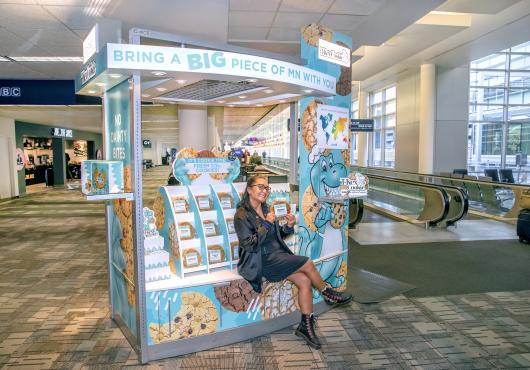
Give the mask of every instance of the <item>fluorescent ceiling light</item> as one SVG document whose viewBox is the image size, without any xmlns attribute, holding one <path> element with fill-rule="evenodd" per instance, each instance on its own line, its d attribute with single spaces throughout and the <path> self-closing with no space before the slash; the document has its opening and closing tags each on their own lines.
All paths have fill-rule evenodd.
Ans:
<svg viewBox="0 0 530 370">
<path fill-rule="evenodd" d="M 156 90 L 162 92 L 167 91 L 167 88 L 161 87 L 157 87 Z"/>
<path fill-rule="evenodd" d="M 238 96 L 240 99 L 244 99 L 247 97 L 244 95 Z"/>
<path fill-rule="evenodd" d="M 182 80 L 178 79 L 175 81 L 179 84 L 181 84 L 181 85 L 186 83 L 186 80 Z"/>
<path fill-rule="evenodd" d="M 90 0 L 83 10 L 83 13 L 88 16 L 93 17 L 98 17 L 102 16 L 106 9 L 110 1 L 111 0 Z"/>
<path fill-rule="evenodd" d="M 88 90 L 87 92 L 90 94 L 94 94 L 97 92 L 94 90 Z"/>
<path fill-rule="evenodd" d="M 166 72 L 162 71 L 152 71 L 151 73 L 156 76 L 162 76 L 166 75 Z"/>
<path fill-rule="evenodd" d="M 82 62 L 84 58 L 80 57 L 34 57 L 14 56 L 7 57 L 17 62 Z"/>
<path fill-rule="evenodd" d="M 151 96 L 148 94 L 141 94 L 142 97 L 147 98 Z"/>
<path fill-rule="evenodd" d="M 97 82 L 96 85 L 101 87 L 105 87 L 106 85 L 106 83 L 102 82 Z"/>
<path fill-rule="evenodd" d="M 303 92 L 306 93 L 311 93 L 315 90 L 309 89 L 304 89 Z"/>
<path fill-rule="evenodd" d="M 264 93 L 269 94 L 274 92 L 274 90 L 272 89 L 267 89 L 263 91 Z"/>
<path fill-rule="evenodd" d="M 264 105 L 262 104 L 256 104 L 257 107 L 261 107 Z"/>
<path fill-rule="evenodd" d="M 109 77 L 116 79 L 120 78 L 123 76 L 120 74 L 109 74 Z"/>
<path fill-rule="evenodd" d="M 220 100 L 216 102 L 220 104 L 222 104 L 226 102 L 224 100 Z"/>
<path fill-rule="evenodd" d="M 253 83 L 257 82 L 257 79 L 247 79 L 246 81 L 249 83 Z"/>
</svg>

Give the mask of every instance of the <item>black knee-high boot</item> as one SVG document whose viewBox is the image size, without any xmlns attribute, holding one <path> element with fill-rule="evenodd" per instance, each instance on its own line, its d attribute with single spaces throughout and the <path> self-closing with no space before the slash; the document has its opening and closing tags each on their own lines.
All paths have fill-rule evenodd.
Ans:
<svg viewBox="0 0 530 370">
<path fill-rule="evenodd" d="M 300 323 L 295 332 L 296 335 L 303 338 L 307 344 L 316 349 L 320 349 L 321 345 L 320 341 L 318 338 L 314 329 L 315 319 L 313 314 L 306 315 L 302 313 L 302 318 Z"/>
</svg>

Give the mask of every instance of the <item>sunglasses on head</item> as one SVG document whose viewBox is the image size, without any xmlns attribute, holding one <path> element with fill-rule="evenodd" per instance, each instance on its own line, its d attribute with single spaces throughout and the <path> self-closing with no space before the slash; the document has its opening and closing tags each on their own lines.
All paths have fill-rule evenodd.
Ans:
<svg viewBox="0 0 530 370">
<path fill-rule="evenodd" d="M 255 185 L 251 185 L 254 187 L 258 187 L 258 189 L 262 191 L 264 190 L 268 192 L 272 191 L 270 186 L 267 186 L 263 184 L 257 184 Z"/>
</svg>

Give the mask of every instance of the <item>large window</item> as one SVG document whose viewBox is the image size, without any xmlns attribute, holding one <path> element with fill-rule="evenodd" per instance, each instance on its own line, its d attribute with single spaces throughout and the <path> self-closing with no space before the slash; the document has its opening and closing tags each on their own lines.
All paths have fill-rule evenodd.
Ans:
<svg viewBox="0 0 530 370">
<path fill-rule="evenodd" d="M 468 138 L 468 172 L 482 176 L 486 168 L 512 168 L 517 182 L 530 183 L 529 168 L 525 160 L 530 148 L 530 42 L 528 42 L 474 61 L 470 65 L 469 123 Z"/>
<path fill-rule="evenodd" d="M 369 165 L 379 167 L 395 167 L 395 153 L 396 99 L 396 86 L 391 86 L 384 89 L 372 92 L 369 96 L 368 107 L 369 117 L 374 119 L 374 131 L 371 135 L 371 149 L 369 155 Z"/>
</svg>

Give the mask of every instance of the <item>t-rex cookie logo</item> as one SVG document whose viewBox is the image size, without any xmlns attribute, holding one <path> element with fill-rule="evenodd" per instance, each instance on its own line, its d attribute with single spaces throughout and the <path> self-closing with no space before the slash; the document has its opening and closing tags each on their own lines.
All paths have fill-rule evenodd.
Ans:
<svg viewBox="0 0 530 370">
<path fill-rule="evenodd" d="M 341 184 L 339 188 L 341 196 L 346 196 L 352 198 L 367 196 L 368 190 L 368 178 L 360 173 L 351 173 L 349 177 L 340 179 Z"/>
</svg>

